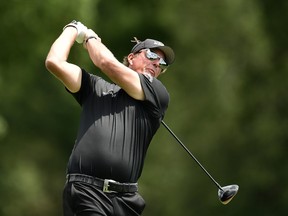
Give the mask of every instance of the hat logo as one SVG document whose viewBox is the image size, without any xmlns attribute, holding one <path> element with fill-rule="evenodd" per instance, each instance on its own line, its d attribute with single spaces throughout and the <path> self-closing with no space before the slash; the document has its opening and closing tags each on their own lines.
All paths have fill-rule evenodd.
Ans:
<svg viewBox="0 0 288 216">
<path fill-rule="evenodd" d="M 154 45 L 160 46 L 164 46 L 164 44 L 158 41 L 154 41 Z"/>
</svg>

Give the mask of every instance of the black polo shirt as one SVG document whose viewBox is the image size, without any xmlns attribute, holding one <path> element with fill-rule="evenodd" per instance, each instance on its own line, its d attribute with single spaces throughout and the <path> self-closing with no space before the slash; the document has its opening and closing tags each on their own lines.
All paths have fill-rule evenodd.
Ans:
<svg viewBox="0 0 288 216">
<path fill-rule="evenodd" d="M 140 176 L 142 171 L 145 155 L 152 138 L 159 127 L 169 102 L 169 95 L 166 89 L 159 80 L 139 73 L 139 75 L 146 99 L 143 101 L 136 100 L 128 95 L 125 91 L 118 86 L 108 82 L 98 76 L 86 72 L 82 69 L 82 83 L 79 92 L 72 94 L 81 106 L 82 108 L 81 118 L 76 141 L 68 163 L 67 169 L 68 173 L 77 173 L 89 175 L 105 179 L 112 179 L 121 182 L 136 182 Z"/>
</svg>

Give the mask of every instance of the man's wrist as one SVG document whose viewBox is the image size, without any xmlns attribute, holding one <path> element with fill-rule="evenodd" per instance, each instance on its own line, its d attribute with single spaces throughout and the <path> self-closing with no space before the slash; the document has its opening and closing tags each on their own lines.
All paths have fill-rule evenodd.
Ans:
<svg viewBox="0 0 288 216">
<path fill-rule="evenodd" d="M 74 28 L 78 31 L 76 23 L 77 25 L 77 23 L 74 19 L 72 22 L 64 26 L 63 31 L 67 28 L 69 27 L 73 27 Z"/>
<path fill-rule="evenodd" d="M 87 43 L 90 39 L 96 39 L 97 41 L 98 37 L 94 35 L 92 36 L 88 36 L 85 40 L 86 45 Z"/>
<path fill-rule="evenodd" d="M 63 32 L 66 31 L 70 31 L 71 33 L 74 32 L 78 35 L 78 31 L 77 27 L 73 26 L 68 26 L 64 28 L 63 31 Z"/>
</svg>

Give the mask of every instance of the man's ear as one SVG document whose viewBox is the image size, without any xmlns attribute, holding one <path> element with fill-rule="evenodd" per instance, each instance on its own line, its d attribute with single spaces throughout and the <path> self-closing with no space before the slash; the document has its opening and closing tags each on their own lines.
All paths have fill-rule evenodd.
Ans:
<svg viewBox="0 0 288 216">
<path fill-rule="evenodd" d="M 133 65 L 133 61 L 134 55 L 135 54 L 131 53 L 127 56 L 127 58 L 129 65 Z"/>
</svg>

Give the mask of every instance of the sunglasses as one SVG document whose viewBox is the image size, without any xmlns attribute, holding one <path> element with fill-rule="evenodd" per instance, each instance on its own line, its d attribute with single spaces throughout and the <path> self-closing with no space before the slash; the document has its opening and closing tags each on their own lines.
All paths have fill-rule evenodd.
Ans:
<svg viewBox="0 0 288 216">
<path fill-rule="evenodd" d="M 159 58 L 159 65 L 162 70 L 163 70 L 167 69 L 168 65 L 162 57 L 161 57 L 157 54 L 153 52 L 149 49 L 146 49 L 142 51 L 145 51 L 145 55 L 147 59 L 152 60 L 158 60 Z"/>
</svg>

